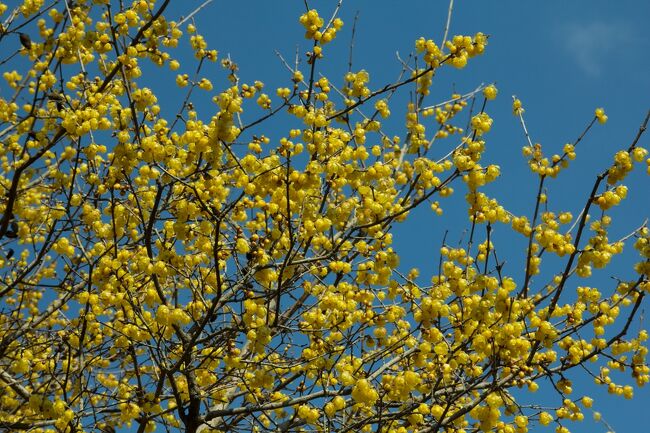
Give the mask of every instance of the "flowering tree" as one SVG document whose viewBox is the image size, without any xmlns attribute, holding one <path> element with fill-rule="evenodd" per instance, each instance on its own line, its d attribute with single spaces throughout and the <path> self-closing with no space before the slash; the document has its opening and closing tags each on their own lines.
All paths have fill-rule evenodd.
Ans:
<svg viewBox="0 0 650 433">
<path fill-rule="evenodd" d="M 633 334 L 631 326 L 650 287 L 650 230 L 630 227 L 625 239 L 609 240 L 610 209 L 627 196 L 622 180 L 648 153 L 638 144 L 649 118 L 598 174 L 576 214 L 547 207 L 546 184 L 562 181 L 579 144 L 594 124 L 608 120 L 601 108 L 577 140 L 550 157 L 525 134 L 524 156 L 538 184 L 534 208 L 528 216 L 514 215 L 481 189 L 499 177 L 499 166 L 480 162 L 492 121 L 486 110 L 498 91 L 492 84 L 442 102 L 429 102 L 429 89 L 439 68 L 462 68 L 487 47 L 486 35 L 444 37 L 441 44 L 421 37 L 395 83 L 371 87 L 367 71 L 350 68 L 341 81 L 318 74 L 330 44 L 344 26 L 337 9 L 325 16 L 308 9 L 299 18 L 310 46 L 302 62 L 289 66 L 288 86 L 265 93 L 263 82 L 242 83 L 236 63 L 212 50 L 188 18 L 174 22 L 165 17 L 169 1 L 139 0 L 132 2 L 27 0 L 15 10 L 0 2 L 3 81 L 0 98 L 0 426 L 3 430 L 58 431 L 228 431 L 524 432 L 536 422 L 566 433 L 569 420 L 580 420 L 593 400 L 573 390 L 569 370 L 586 371 L 611 392 L 630 398 L 634 389 L 609 372 L 627 372 L 640 387 L 649 381 L 644 331 Z M 461 247 L 442 244 L 438 269 L 425 269 L 427 285 L 417 269 L 405 270 L 391 244 L 395 226 L 409 224 L 409 213 L 422 205 L 441 215 L 444 198 L 453 193 L 452 185 L 466 189 L 469 235 Z M 186 94 L 176 114 L 161 108 L 151 87 L 151 65 L 179 72 L 175 84 Z M 506 269 L 492 230 L 498 226 L 526 242 L 524 269 Z M 591 269 L 606 267 L 628 242 L 640 255 L 614 283 L 590 282 Z M 541 382 L 551 383 L 558 397 L 554 409 L 540 408 L 522 387 L 534 393 Z M 406 105 L 406 132 L 400 136 L 381 123 L 391 115 L 391 105 Z M 228 78 L 214 84 L 203 75 L 203 65 L 219 61 Z M 216 114 L 201 113 L 193 102 L 202 91 L 212 96 Z M 188 38 L 195 61 L 178 61 L 185 45 Z M 515 98 L 513 110 L 526 131 L 521 102 Z M 558 256 L 544 268 L 543 256 Z"/>
</svg>

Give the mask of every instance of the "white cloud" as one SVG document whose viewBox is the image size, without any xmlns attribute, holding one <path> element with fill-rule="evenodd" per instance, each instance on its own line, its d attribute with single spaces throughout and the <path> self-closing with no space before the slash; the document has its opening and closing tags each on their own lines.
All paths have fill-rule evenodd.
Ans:
<svg viewBox="0 0 650 433">
<path fill-rule="evenodd" d="M 575 22 L 565 25 L 560 33 L 561 42 L 568 54 L 586 74 L 593 76 L 599 76 L 603 68 L 608 62 L 613 61 L 611 57 L 617 51 L 624 52 L 629 44 L 633 39 L 629 26 L 621 22 L 590 21 L 581 23 Z"/>
</svg>

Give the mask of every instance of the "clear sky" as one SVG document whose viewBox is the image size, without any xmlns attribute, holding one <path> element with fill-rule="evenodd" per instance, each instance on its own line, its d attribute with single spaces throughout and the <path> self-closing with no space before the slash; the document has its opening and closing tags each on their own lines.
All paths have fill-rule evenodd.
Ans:
<svg viewBox="0 0 650 433">
<path fill-rule="evenodd" d="M 646 29 L 650 13 L 650 1 L 498 1 L 456 0 L 450 34 L 473 34 L 479 31 L 491 35 L 485 55 L 471 61 L 467 69 L 442 71 L 433 83 L 431 102 L 446 99 L 455 88 L 459 93 L 474 89 L 478 84 L 496 82 L 500 96 L 486 109 L 494 119 L 493 129 L 487 136 L 486 160 L 501 165 L 503 177 L 487 191 L 515 213 L 532 216 L 534 178 L 530 174 L 520 153 L 525 141 L 517 120 L 511 113 L 511 95 L 515 94 L 523 100 L 531 139 L 542 144 L 547 153 L 561 152 L 562 144 L 575 140 L 592 117 L 595 107 L 604 107 L 610 119 L 606 125 L 597 125 L 577 150 L 577 159 L 569 172 L 549 184 L 550 209 L 579 212 L 597 173 L 611 163 L 614 152 L 630 143 L 650 106 L 650 37 Z M 401 68 L 396 52 L 406 59 L 420 35 L 440 42 L 447 13 L 447 0 L 345 0 L 340 15 L 347 25 L 332 46 L 326 47 L 324 64 L 318 69 L 338 85 L 347 65 L 353 17 L 359 11 L 352 68 L 369 70 L 372 87 L 378 88 L 395 80 Z M 195 22 L 211 47 L 219 50 L 221 59 L 229 54 L 238 63 L 243 81 L 263 80 L 272 94 L 275 87 L 288 85 L 288 73 L 274 52 L 278 50 L 291 63 L 298 45 L 302 54 L 309 48 L 297 19 L 304 10 L 303 1 L 288 0 L 226 1 L 217 0 L 195 15 Z M 434 217 L 430 211 L 415 212 L 406 224 L 396 230 L 396 247 L 401 254 L 403 267 L 419 266 L 424 276 L 438 259 L 437 251 L 446 228 L 452 241 L 458 241 L 467 225 L 462 191 L 460 187 L 457 196 L 446 204 L 444 217 Z M 640 390 L 631 402 L 608 396 L 604 389 L 596 389 L 591 380 L 576 377 L 575 397 L 581 396 L 583 389 L 596 399 L 595 407 L 617 433 L 641 431 L 650 423 L 650 389 Z M 611 214 L 622 223 L 613 229 L 612 237 L 624 236 L 626 230 L 640 225 L 650 214 L 649 179 L 640 165 L 627 183 L 632 187 L 626 204 Z M 496 247 L 517 256 L 507 258 L 505 273 L 520 276 L 524 247 L 506 241 Z M 625 257 L 590 281 L 608 294 L 615 285 L 609 276 L 629 270 Z M 180 17 L 200 5 L 200 1 L 172 2 L 171 18 Z M 606 432 L 606 425 L 589 422 L 569 425 L 574 433 Z M 337 1 L 313 1 L 308 4 L 329 17 Z M 527 394 L 526 402 L 543 404 L 551 395 L 543 389 L 536 395 Z M 396 134 L 403 134 L 403 115 L 399 114 L 392 119 Z M 223 88 L 228 83 L 214 79 L 215 89 Z M 509 234 L 508 228 L 497 228 L 497 233 Z M 648 148 L 648 135 L 640 143 Z M 552 430 L 537 427 L 534 432 Z"/>
</svg>

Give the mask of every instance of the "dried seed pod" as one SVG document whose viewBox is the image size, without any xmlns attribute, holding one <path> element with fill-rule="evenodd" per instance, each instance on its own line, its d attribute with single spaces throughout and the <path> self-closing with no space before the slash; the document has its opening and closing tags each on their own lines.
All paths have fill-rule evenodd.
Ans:
<svg viewBox="0 0 650 433">
<path fill-rule="evenodd" d="M 19 33 L 19 37 L 21 45 L 28 50 L 30 50 L 32 46 L 32 44 L 30 36 L 25 33 Z"/>
</svg>

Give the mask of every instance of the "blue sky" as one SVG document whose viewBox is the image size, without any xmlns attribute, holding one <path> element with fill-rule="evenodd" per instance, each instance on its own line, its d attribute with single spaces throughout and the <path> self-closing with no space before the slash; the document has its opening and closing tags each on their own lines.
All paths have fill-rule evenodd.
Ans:
<svg viewBox="0 0 650 433">
<path fill-rule="evenodd" d="M 547 1 L 541 2 L 456 0 L 450 34 L 473 34 L 479 31 L 491 35 L 485 55 L 472 60 L 466 70 L 444 70 L 435 78 L 430 102 L 446 99 L 453 89 L 464 93 L 482 83 L 496 82 L 500 96 L 486 109 L 494 119 L 493 130 L 487 135 L 488 149 L 485 159 L 502 167 L 502 178 L 487 191 L 516 214 L 532 215 L 534 178 L 530 174 L 520 153 L 525 141 L 517 120 L 511 113 L 511 95 L 515 94 L 523 100 L 530 134 L 549 154 L 560 152 L 563 144 L 575 140 L 592 117 L 595 107 L 604 107 L 610 119 L 606 125 L 597 125 L 577 150 L 578 156 L 570 171 L 549 184 L 550 208 L 555 211 L 568 210 L 577 214 L 596 175 L 609 164 L 615 151 L 629 145 L 650 105 L 650 83 L 646 77 L 650 68 L 650 39 L 645 26 L 650 13 L 650 1 Z M 348 50 L 354 14 L 359 12 L 353 57 L 354 69 L 368 69 L 372 87 L 377 88 L 394 81 L 401 68 L 395 53 L 405 58 L 413 49 L 414 40 L 421 36 L 440 42 L 447 13 L 447 1 L 344 0 L 340 15 L 346 24 L 338 39 L 324 51 L 326 56 L 320 71 L 337 84 L 347 68 Z M 239 64 L 242 81 L 264 80 L 271 95 L 275 87 L 288 85 L 288 73 L 275 54 L 276 49 L 291 63 L 298 45 L 302 54 L 309 48 L 297 19 L 304 10 L 302 1 L 239 1 L 235 2 L 215 1 L 196 15 L 194 20 L 211 47 L 219 50 L 221 59 L 228 54 Z M 438 259 L 437 251 L 446 228 L 451 241 L 458 241 L 467 225 L 462 188 L 445 206 L 445 217 L 434 217 L 430 211 L 415 212 L 406 224 L 397 228 L 395 245 L 402 257 L 403 268 L 418 266 L 424 276 Z M 597 389 L 590 379 L 576 378 L 576 398 L 584 391 L 596 399 L 595 407 L 617 433 L 637 431 L 639 425 L 650 425 L 650 389 L 638 390 L 632 402 L 608 396 L 604 389 Z M 643 165 L 626 182 L 631 186 L 628 201 L 611 214 L 621 223 L 612 229 L 612 238 L 623 236 L 650 215 L 650 206 L 643 198 L 650 186 Z M 614 287 L 610 275 L 625 275 L 633 255 L 628 253 L 589 282 L 607 293 Z M 518 277 L 523 260 L 523 246 L 508 240 L 501 246 L 508 256 L 505 272 Z M 589 422 L 569 425 L 574 433 L 607 431 L 606 425 Z M 201 3 L 193 2 L 172 2 L 171 18 L 180 17 Z M 329 18 L 336 1 L 313 1 L 308 4 Z M 526 402 L 543 404 L 551 395 L 543 389 L 536 395 L 527 395 Z M 397 114 L 386 125 L 403 134 L 403 115 Z M 496 227 L 496 234 L 509 234 L 509 229 Z M 214 78 L 217 90 L 228 84 Z M 647 147 L 647 135 L 641 144 Z M 534 432 L 553 430 L 536 428 Z"/>
</svg>

